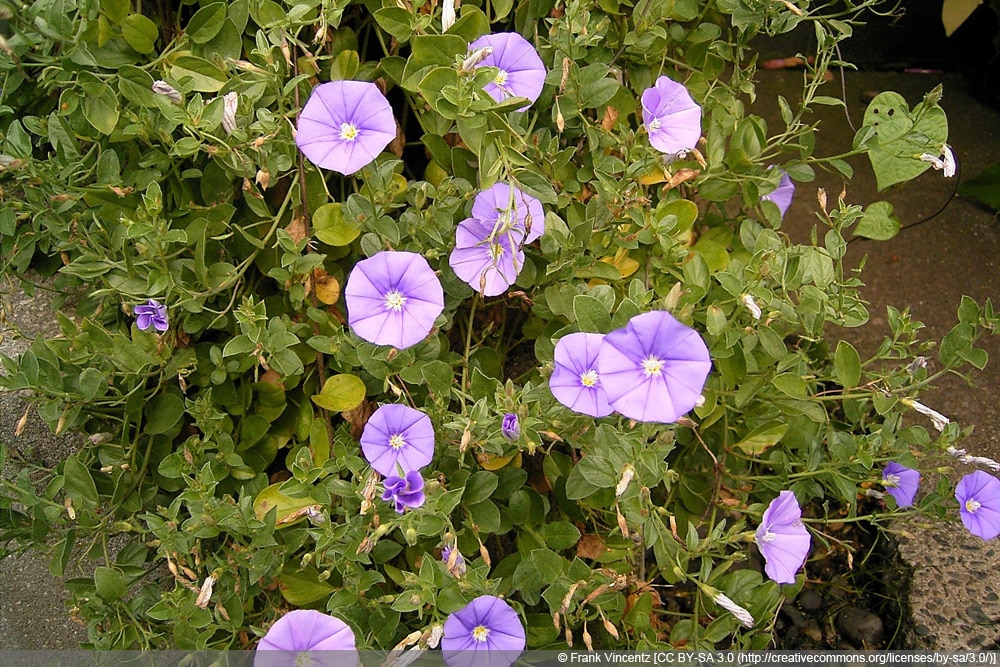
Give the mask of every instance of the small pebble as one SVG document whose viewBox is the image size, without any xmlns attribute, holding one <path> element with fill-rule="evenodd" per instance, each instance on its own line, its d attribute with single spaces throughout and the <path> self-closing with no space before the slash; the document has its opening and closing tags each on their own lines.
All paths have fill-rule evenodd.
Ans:
<svg viewBox="0 0 1000 667">
<path fill-rule="evenodd" d="M 880 618 L 867 610 L 856 607 L 847 607 L 838 613 L 835 622 L 836 628 L 843 637 L 859 648 L 873 648 L 877 646 L 883 637 L 884 625 Z"/>
<path fill-rule="evenodd" d="M 799 595 L 797 599 L 798 603 L 802 610 L 809 612 L 819 611 L 822 607 L 823 603 L 822 598 L 817 592 L 811 589 L 804 589 Z"/>
</svg>

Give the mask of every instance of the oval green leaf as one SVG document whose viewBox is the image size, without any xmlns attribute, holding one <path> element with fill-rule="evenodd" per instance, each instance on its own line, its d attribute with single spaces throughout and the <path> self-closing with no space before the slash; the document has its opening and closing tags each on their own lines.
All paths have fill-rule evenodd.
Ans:
<svg viewBox="0 0 1000 667">
<path fill-rule="evenodd" d="M 359 405 L 365 397 L 366 393 L 365 385 L 359 377 L 349 374 L 339 374 L 327 379 L 320 393 L 312 397 L 313 403 L 325 409 L 336 412 L 341 412 L 353 409 Z"/>
</svg>

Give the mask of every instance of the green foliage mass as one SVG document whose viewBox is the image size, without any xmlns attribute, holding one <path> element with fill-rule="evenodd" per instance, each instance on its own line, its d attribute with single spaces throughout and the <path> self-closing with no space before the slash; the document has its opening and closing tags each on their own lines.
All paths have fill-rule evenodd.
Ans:
<svg viewBox="0 0 1000 667">
<path fill-rule="evenodd" d="M 935 90 L 913 109 L 890 92 L 873 102 L 848 155 L 824 156 L 810 110 L 843 102 L 819 92 L 836 50 L 867 2 L 833 15 L 828 5 L 750 0 L 470 0 L 444 35 L 438 3 L 419 0 L 43 1 L 0 4 L 0 260 L 6 276 L 55 269 L 76 315 L 57 314 L 60 335 L 37 339 L 19 359 L 3 359 L 6 391 L 30 390 L 38 414 L 55 430 L 89 435 L 86 446 L 48 472 L 26 468 L 1 484 L 0 538 L 48 548 L 54 574 L 70 573 L 74 559 L 95 561 L 94 575 L 68 582 L 95 648 L 249 648 L 280 614 L 298 606 L 327 610 L 352 624 L 362 647 L 389 649 L 415 631 L 426 631 L 479 594 L 503 595 L 524 619 L 529 647 L 767 647 L 779 602 L 802 585 L 778 587 L 752 561 L 752 535 L 766 506 L 782 489 L 796 492 L 819 556 L 831 546 L 827 521 L 883 521 L 894 512 L 859 517 L 859 502 L 889 459 L 913 466 L 961 438 L 956 424 L 937 435 L 903 421 L 907 403 L 940 374 L 987 362 L 974 341 L 998 323 L 991 306 L 966 301 L 930 372 L 914 360 L 932 350 L 906 312 L 889 310 L 890 336 L 871 359 L 827 337 L 830 325 L 858 327 L 868 320 L 859 275 L 843 268 L 848 237 L 890 238 L 900 227 L 887 203 L 822 206 L 811 243 L 797 246 L 782 231 L 778 207 L 760 198 L 778 187 L 780 165 L 796 181 L 809 183 L 818 167 L 851 176 L 850 155 L 868 154 L 881 188 L 911 179 L 929 167 L 920 153 L 940 154 L 948 128 Z M 678 424 L 638 424 L 616 416 L 595 420 L 559 405 L 547 387 L 556 339 L 575 331 L 605 333 L 654 308 L 669 311 L 703 335 L 714 361 L 702 404 Z M 347 327 L 340 289 L 356 261 L 388 248 L 423 254 L 445 286 L 445 307 L 428 339 L 404 351 L 358 339 Z M 402 128 L 399 140 L 353 178 L 322 171 L 303 159 L 292 140 L 297 114 L 316 83 L 336 79 L 379 81 Z M 446 260 L 475 193 L 499 181 L 511 182 L 546 205 L 545 230 L 510 292 L 485 300 L 454 275 Z M 397 516 L 358 447 L 359 429 L 376 405 L 403 401 L 430 416 L 438 440 L 422 507 Z M 549 72 L 541 98 L 524 113 L 521 102 L 496 103 L 481 90 L 494 73 L 462 71 L 469 43 L 484 33 L 518 31 L 535 45 Z M 819 42 L 798 101 L 779 99 L 782 123 L 775 128 L 745 109 L 755 93 L 756 52 L 750 43 L 806 24 Z M 684 83 L 702 109 L 703 138 L 696 150 L 670 163 L 648 144 L 638 99 L 662 73 Z M 131 310 L 150 298 L 167 305 L 171 328 L 162 335 L 136 328 Z M 712 600 L 720 591 L 754 615 L 756 627 L 747 630 Z M 944 517 L 947 485 L 909 511 Z M 455 578 L 438 554 L 456 545 L 469 567 Z M 512 443 L 499 432 L 504 413 L 519 415 L 522 435 Z M 226 93 L 239 97 L 235 130 L 222 128 Z M 180 103 L 152 90 L 161 79 L 178 91 Z"/>
</svg>

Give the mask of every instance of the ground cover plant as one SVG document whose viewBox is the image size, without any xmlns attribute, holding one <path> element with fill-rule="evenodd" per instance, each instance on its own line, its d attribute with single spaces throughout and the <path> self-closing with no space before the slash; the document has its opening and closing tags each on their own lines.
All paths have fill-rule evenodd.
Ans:
<svg viewBox="0 0 1000 667">
<path fill-rule="evenodd" d="M 54 430 L 86 433 L 86 445 L 51 471 L 23 465 L 0 495 L 1 543 L 49 549 L 59 576 L 90 561 L 93 574 L 69 579 L 75 609 L 96 648 L 444 648 L 766 648 L 781 600 L 802 587 L 812 556 L 842 547 L 828 524 L 863 521 L 879 525 L 906 512 L 961 521 L 984 540 L 1000 533 L 1000 480 L 981 470 L 920 495 L 916 483 L 924 462 L 945 453 L 964 466 L 999 467 L 960 450 L 961 428 L 918 400 L 940 375 L 987 364 L 975 341 L 998 325 L 992 305 L 963 300 L 955 328 L 937 345 L 919 338 L 920 323 L 890 308 L 890 335 L 870 360 L 828 330 L 866 324 L 861 275 L 842 262 L 850 238 L 889 239 L 901 226 L 887 201 L 861 205 L 808 188 L 818 168 L 853 176 L 847 157 L 867 155 L 881 190 L 934 170 L 955 175 L 938 89 L 914 105 L 888 91 L 871 101 L 847 155 L 825 154 L 811 113 L 818 105 L 843 105 L 826 77 L 865 2 L 835 5 L 747 0 L 487 0 L 481 3 L 309 0 L 159 3 L 47 1 L 21 6 L 1 0 L 0 237 L 4 275 L 17 280 L 31 268 L 54 272 L 76 315 L 55 314 L 61 335 L 38 339 L 17 359 L 3 358 L 5 391 L 30 391 L 34 409 Z M 803 26 L 815 31 L 817 48 L 804 62 L 801 99 L 779 99 L 781 126 L 747 113 L 757 62 L 751 42 Z M 780 230 L 792 198 L 806 196 L 817 218 L 811 243 L 794 245 Z M 864 496 L 881 499 L 879 512 L 858 515 Z"/>
</svg>

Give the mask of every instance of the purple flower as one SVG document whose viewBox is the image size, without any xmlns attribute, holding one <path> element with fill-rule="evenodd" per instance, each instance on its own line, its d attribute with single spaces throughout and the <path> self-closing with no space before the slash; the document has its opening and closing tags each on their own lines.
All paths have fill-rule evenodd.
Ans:
<svg viewBox="0 0 1000 667">
<path fill-rule="evenodd" d="M 401 349 L 412 346 L 426 338 L 444 307 L 443 290 L 439 280 L 422 255 L 409 252 L 383 251 L 357 263 L 348 278 L 344 292 L 349 318 L 349 327 L 362 339 L 380 345 L 389 345 Z"/>
<path fill-rule="evenodd" d="M 152 326 L 159 332 L 165 332 L 168 328 L 168 324 L 167 311 L 166 307 L 155 300 L 150 299 L 146 305 L 138 305 L 133 308 L 136 319 L 136 324 L 139 329 L 146 331 Z"/>
<path fill-rule="evenodd" d="M 396 513 L 403 514 L 406 508 L 419 508 L 425 503 L 425 494 L 423 493 L 424 481 L 418 470 L 410 470 L 403 478 L 396 475 L 389 475 L 384 482 L 385 490 L 382 497 L 384 501 L 393 501 Z"/>
<path fill-rule="evenodd" d="M 613 331 L 605 336 L 598 357 L 598 371 L 610 405 L 615 411 L 638 421 L 672 423 L 692 409 L 699 401 L 711 364 L 708 350 L 700 335 L 664 311 L 654 311 L 633 317 L 624 328 Z"/>
<path fill-rule="evenodd" d="M 792 201 L 795 190 L 795 186 L 788 173 L 782 169 L 779 183 L 776 189 L 770 193 L 761 197 L 761 201 L 770 201 L 777 205 L 781 216 L 783 218 Z"/>
<path fill-rule="evenodd" d="M 990 540 L 1000 534 L 1000 479 L 982 471 L 976 471 L 963 477 L 956 487 L 955 496 L 959 503 L 959 509 L 962 522 L 971 533 L 985 540 Z"/>
<path fill-rule="evenodd" d="M 641 98 L 643 121 L 649 135 L 651 146 L 672 156 L 694 148 L 701 135 L 701 107 L 693 101 L 685 86 L 665 76 L 660 76 L 652 88 L 645 89 Z"/>
<path fill-rule="evenodd" d="M 524 254 L 519 244 L 512 242 L 513 233 L 497 234 L 492 226 L 474 218 L 470 218 L 459 223 L 456 232 L 456 246 L 449 257 L 449 263 L 458 277 L 485 296 L 496 296 L 503 293 L 515 280 L 524 262 Z"/>
<path fill-rule="evenodd" d="M 466 573 L 466 565 L 463 555 L 458 551 L 457 547 L 445 546 L 441 552 L 441 559 L 445 564 L 450 574 L 455 577 L 460 577 Z"/>
<path fill-rule="evenodd" d="M 257 647 L 257 651 L 286 651 L 290 652 L 311 651 L 356 651 L 355 635 L 350 627 L 338 618 L 313 610 L 298 609 L 287 613 L 272 625 Z M 288 664 L 288 660 L 281 660 L 281 655 L 275 656 L 278 660 L 258 653 L 255 657 L 255 664 Z"/>
<path fill-rule="evenodd" d="M 469 45 L 469 52 L 485 47 L 493 47 L 493 52 L 482 60 L 477 67 L 488 66 L 497 67 L 499 71 L 494 81 L 485 85 L 484 90 L 498 103 L 510 97 L 522 97 L 531 100 L 529 104 L 518 110 L 523 111 L 536 101 L 542 90 L 546 74 L 544 65 L 531 43 L 517 33 L 498 33 L 480 37 Z"/>
<path fill-rule="evenodd" d="M 396 136 L 396 122 L 389 102 L 374 83 L 358 81 L 333 81 L 316 86 L 299 115 L 295 141 L 307 158 L 316 165 L 348 176 L 374 161 L 378 155 Z"/>
<path fill-rule="evenodd" d="M 429 417 L 422 412 L 401 404 L 387 404 L 379 407 L 370 417 L 363 430 L 360 441 L 364 456 L 375 470 L 386 476 L 390 476 L 417 471 L 432 460 L 434 451 L 434 431 Z"/>
<path fill-rule="evenodd" d="M 516 612 L 505 601 L 493 596 L 482 596 L 475 599 L 465 607 L 449 615 L 444 625 L 444 632 L 440 643 L 446 662 L 454 667 L 465 667 L 475 665 L 487 665 L 491 667 L 501 667 L 512 663 L 527 644 L 525 630 Z M 500 655 L 488 657 L 484 661 L 470 652 L 479 650 L 502 651 Z"/>
<path fill-rule="evenodd" d="M 518 416 L 513 413 L 506 413 L 502 419 L 501 428 L 501 433 L 506 440 L 515 441 L 519 439 L 521 433 Z"/>
<path fill-rule="evenodd" d="M 520 245 L 530 243 L 539 238 L 544 233 L 544 210 L 542 204 L 538 199 L 507 183 L 498 182 L 477 194 L 472 205 L 471 217 L 491 226 L 498 235 L 511 235 L 514 243 Z"/>
<path fill-rule="evenodd" d="M 801 521 L 801 510 L 793 492 L 785 490 L 781 492 L 769 505 L 762 517 L 761 524 L 755 534 L 756 542 L 765 560 L 765 571 L 768 577 L 777 583 L 794 583 L 796 572 L 802 567 L 810 548 L 811 536 Z"/>
<path fill-rule="evenodd" d="M 573 333 L 560 338 L 555 347 L 554 358 L 554 370 L 549 380 L 549 387 L 554 397 L 561 403 L 573 411 L 595 417 L 603 417 L 612 413 L 613 409 L 609 404 L 597 369 L 598 363 L 598 354 L 605 335 L 593 333 Z"/>
<path fill-rule="evenodd" d="M 887 493 L 896 499 L 897 506 L 901 508 L 912 506 L 914 497 L 918 488 L 920 477 L 919 471 L 904 466 L 893 461 L 885 465 L 882 476 Z"/>
</svg>

